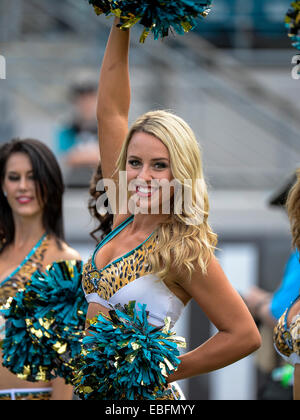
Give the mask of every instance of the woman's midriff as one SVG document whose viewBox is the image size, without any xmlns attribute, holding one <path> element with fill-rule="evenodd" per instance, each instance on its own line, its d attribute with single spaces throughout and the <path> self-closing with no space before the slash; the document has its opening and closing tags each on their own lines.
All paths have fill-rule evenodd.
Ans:
<svg viewBox="0 0 300 420">
<path fill-rule="evenodd" d="M 96 317 L 101 313 L 108 317 L 110 317 L 109 314 L 109 309 L 99 304 L 94 303 L 90 303 L 89 306 L 87 315 L 87 319 L 86 328 L 89 328 L 88 321 Z"/>
</svg>

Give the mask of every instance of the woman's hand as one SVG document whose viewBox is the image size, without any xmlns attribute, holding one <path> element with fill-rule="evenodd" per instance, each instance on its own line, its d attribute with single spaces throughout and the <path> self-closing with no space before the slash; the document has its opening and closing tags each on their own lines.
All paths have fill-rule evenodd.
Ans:
<svg viewBox="0 0 300 420">
<path fill-rule="evenodd" d="M 262 322 L 272 328 L 276 325 L 276 321 L 273 317 L 270 308 L 272 298 L 272 294 L 266 291 L 255 286 L 250 289 L 249 293 L 245 296 L 243 296 L 244 300 L 248 307 L 253 317 L 258 321 Z"/>
<path fill-rule="evenodd" d="M 268 303 L 270 303 L 271 298 L 271 294 L 255 286 L 250 289 L 249 293 L 245 296 L 244 295 L 244 299 L 250 311 L 254 317 L 258 317 L 259 313 L 259 310 L 263 304 Z"/>
</svg>

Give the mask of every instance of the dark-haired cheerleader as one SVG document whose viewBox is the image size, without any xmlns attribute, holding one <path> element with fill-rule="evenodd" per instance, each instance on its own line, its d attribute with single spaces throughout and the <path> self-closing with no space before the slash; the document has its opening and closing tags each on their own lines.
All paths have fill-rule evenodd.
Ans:
<svg viewBox="0 0 300 420">
<path fill-rule="evenodd" d="M 56 261 L 65 260 L 81 260 L 80 255 L 66 244 L 64 240 L 62 212 L 62 197 L 64 188 L 60 169 L 54 155 L 46 145 L 36 140 L 29 139 L 23 140 L 15 139 L 1 146 L 0 151 L 0 284 L 0 306 L 5 305 L 9 298 L 13 298 L 19 290 L 23 289 L 36 270 L 44 272 L 46 267 Z M 41 382 L 31 383 L 25 380 L 28 376 L 24 375 L 19 378 L 4 367 L 0 367 L 0 399 L 17 400 L 72 399 L 72 387 L 65 384 L 63 379 L 56 379 L 49 383 L 44 382 L 42 371 L 40 375 Z M 5 324 L 2 317 L 1 326 L 1 341 L 5 335 Z M 20 354 L 19 359 L 24 355 Z"/>
</svg>

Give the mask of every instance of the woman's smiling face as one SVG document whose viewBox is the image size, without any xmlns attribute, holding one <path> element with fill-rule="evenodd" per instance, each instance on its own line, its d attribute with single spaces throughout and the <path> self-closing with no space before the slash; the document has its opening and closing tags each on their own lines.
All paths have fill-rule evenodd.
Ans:
<svg viewBox="0 0 300 420">
<path fill-rule="evenodd" d="M 14 215 L 26 217 L 30 217 L 42 212 L 42 208 L 37 195 L 36 183 L 31 162 L 28 156 L 24 153 L 13 153 L 8 159 L 6 165 L 5 175 L 2 188 L 6 195 L 7 200 L 11 208 Z"/>
<path fill-rule="evenodd" d="M 171 169 L 170 156 L 168 149 L 161 141 L 154 136 L 143 132 L 136 132 L 132 137 L 127 150 L 127 160 L 126 164 L 127 180 L 131 194 L 130 198 L 134 200 L 136 206 L 144 213 L 148 214 L 153 213 L 153 209 L 159 207 L 160 210 L 163 202 L 162 185 L 169 186 L 173 178 Z M 172 187 L 170 197 L 174 194 Z"/>
</svg>

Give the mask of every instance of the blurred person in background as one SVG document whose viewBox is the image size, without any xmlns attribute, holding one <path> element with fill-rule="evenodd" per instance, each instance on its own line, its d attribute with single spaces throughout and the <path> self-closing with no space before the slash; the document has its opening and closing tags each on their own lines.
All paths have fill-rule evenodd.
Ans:
<svg viewBox="0 0 300 420">
<path fill-rule="evenodd" d="M 37 269 L 44 272 L 45 268 L 57 261 L 81 260 L 80 255 L 73 249 L 68 246 L 64 239 L 62 207 L 62 199 L 64 188 L 61 171 L 54 155 L 46 145 L 36 140 L 29 139 L 23 140 L 15 139 L 0 147 L 0 177 L 1 181 L 0 190 L 0 306 L 5 305 L 8 299 L 15 296 L 19 289 L 23 289 L 26 284 Z M 64 379 L 56 379 L 50 383 L 30 383 L 20 379 L 6 368 L 0 367 L 0 400 L 71 400 L 73 393 L 73 387 L 65 385 Z M 5 325 L 2 325 L 1 336 L 5 331 Z"/>
<path fill-rule="evenodd" d="M 81 184 L 87 185 L 91 177 L 92 170 L 97 168 L 100 156 L 99 152 L 98 141 L 96 113 L 97 99 L 97 82 L 92 75 L 84 73 L 78 76 L 71 86 L 69 94 L 72 107 L 72 115 L 69 121 L 61 126 L 57 131 L 55 140 L 57 153 L 66 174 L 66 182 L 68 185 Z"/>
<path fill-rule="evenodd" d="M 278 352 L 286 362 L 295 367 L 294 374 L 294 400 L 300 400 L 300 276 L 299 274 L 297 283 L 298 287 L 298 294 L 296 298 L 286 306 L 284 314 L 280 318 L 274 330 L 274 341 L 275 347 Z M 300 251 L 300 167 L 297 172 L 297 181 L 290 193 L 287 202 L 287 208 L 290 221 L 293 239 L 293 247 L 299 251 Z M 300 267 L 300 259 L 298 253 L 298 263 Z"/>
</svg>

